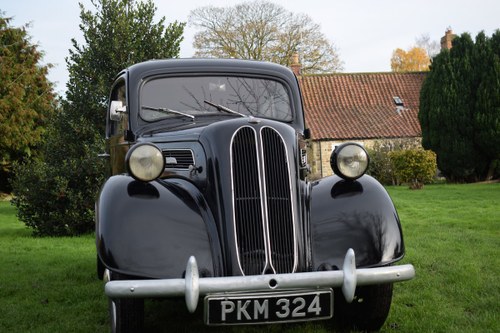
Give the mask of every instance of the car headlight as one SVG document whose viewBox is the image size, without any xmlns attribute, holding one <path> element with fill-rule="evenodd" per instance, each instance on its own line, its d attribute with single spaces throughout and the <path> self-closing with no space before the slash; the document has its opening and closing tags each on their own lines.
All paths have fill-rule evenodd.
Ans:
<svg viewBox="0 0 500 333">
<path fill-rule="evenodd" d="M 135 179 L 146 182 L 151 181 L 159 177 L 163 173 L 165 166 L 165 160 L 161 151 L 158 147 L 150 143 L 142 143 L 144 144 L 139 144 L 131 148 L 126 155 L 126 163 L 128 171 Z"/>
<path fill-rule="evenodd" d="M 369 158 L 367 153 L 363 147 L 354 143 L 345 143 L 335 148 L 331 155 L 330 163 L 334 173 L 347 180 L 354 180 L 362 176 L 367 170 L 369 163 Z"/>
</svg>

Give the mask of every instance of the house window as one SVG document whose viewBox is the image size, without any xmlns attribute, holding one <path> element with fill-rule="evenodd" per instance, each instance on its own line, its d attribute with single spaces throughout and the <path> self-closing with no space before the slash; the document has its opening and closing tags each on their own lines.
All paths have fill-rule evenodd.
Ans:
<svg viewBox="0 0 500 333">
<path fill-rule="evenodd" d="M 400 114 L 402 113 L 400 112 L 404 110 L 404 104 L 403 100 L 399 97 L 394 95 L 393 100 L 396 105 L 396 111 L 399 115 Z"/>
<path fill-rule="evenodd" d="M 400 97 L 396 96 L 395 97 L 394 95 L 393 100 L 397 107 L 404 107 L 404 103 Z"/>
</svg>

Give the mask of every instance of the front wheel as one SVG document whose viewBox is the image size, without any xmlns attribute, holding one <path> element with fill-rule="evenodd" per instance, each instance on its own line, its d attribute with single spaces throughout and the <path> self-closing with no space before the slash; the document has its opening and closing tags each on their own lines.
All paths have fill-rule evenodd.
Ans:
<svg viewBox="0 0 500 333">
<path fill-rule="evenodd" d="M 344 296 L 340 290 L 334 294 L 335 323 L 341 327 L 345 328 L 369 331 L 377 331 L 382 327 L 388 316 L 392 299 L 393 283 L 388 284 L 374 285 L 369 286 L 357 287 L 354 300 L 350 303 L 346 302 Z"/>
<path fill-rule="evenodd" d="M 144 319 L 144 299 L 109 299 L 109 304 L 111 327 L 113 333 L 137 333 L 143 331 Z"/>
<path fill-rule="evenodd" d="M 144 299 L 136 298 L 129 298 L 115 299 L 109 298 L 109 308 L 111 327 L 111 331 L 114 333 L 137 333 L 143 331 L 144 321 Z M 127 278 L 126 276 L 120 274 L 112 273 L 111 276 L 111 280 L 123 280 Z"/>
</svg>

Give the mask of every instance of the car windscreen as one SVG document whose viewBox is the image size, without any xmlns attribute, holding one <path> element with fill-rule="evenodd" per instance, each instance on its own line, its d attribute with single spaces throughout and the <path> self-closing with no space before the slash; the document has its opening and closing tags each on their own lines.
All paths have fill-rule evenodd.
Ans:
<svg viewBox="0 0 500 333">
<path fill-rule="evenodd" d="M 283 121 L 292 121 L 293 117 L 290 105 L 290 98 L 286 88 L 281 82 L 265 78 L 233 76 L 187 76 L 183 77 L 162 77 L 150 79 L 144 82 L 141 88 L 140 99 L 140 115 L 145 121 L 152 122 L 171 117 L 182 117 L 187 115 L 196 117 L 222 113 L 240 116 L 250 116 L 268 118 Z"/>
</svg>

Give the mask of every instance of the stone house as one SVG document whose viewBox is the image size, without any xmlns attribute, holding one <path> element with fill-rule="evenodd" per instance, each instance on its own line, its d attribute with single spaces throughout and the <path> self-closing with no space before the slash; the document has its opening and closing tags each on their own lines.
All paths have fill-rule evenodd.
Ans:
<svg viewBox="0 0 500 333">
<path fill-rule="evenodd" d="M 309 145 L 309 162 L 314 176 L 321 177 L 327 176 L 333 173 L 330 166 L 330 155 L 336 145 L 347 141 L 360 143 L 367 148 L 372 148 L 375 143 L 392 146 L 398 145 L 407 147 L 421 145 L 421 130 L 418 118 L 420 94 L 421 88 L 427 72 L 415 72 L 397 73 L 393 72 L 310 75 L 301 75 L 301 68 L 298 55 L 294 55 L 290 66 L 298 78 L 302 93 L 306 125 L 311 131 L 311 139 Z M 441 48 L 451 49 L 453 40 L 456 36 L 449 27 L 441 39 Z"/>
<path fill-rule="evenodd" d="M 329 160 L 332 151 L 336 145 L 346 141 L 357 142 L 370 149 L 378 141 L 385 141 L 385 144 L 403 140 L 408 142 L 407 145 L 420 145 L 421 131 L 418 119 L 420 89 L 426 76 L 426 72 L 395 73 L 391 72 L 381 73 L 332 74 L 318 75 L 300 75 L 300 66 L 291 66 L 298 76 L 302 91 L 306 125 L 311 129 L 311 140 L 309 144 L 309 160 L 312 170 L 312 174 L 321 177 L 332 174 Z"/>
</svg>

